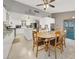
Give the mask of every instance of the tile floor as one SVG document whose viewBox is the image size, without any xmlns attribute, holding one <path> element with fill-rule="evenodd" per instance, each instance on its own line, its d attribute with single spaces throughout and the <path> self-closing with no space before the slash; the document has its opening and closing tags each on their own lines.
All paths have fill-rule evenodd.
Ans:
<svg viewBox="0 0 79 59">
<path fill-rule="evenodd" d="M 29 41 L 24 38 L 23 36 L 19 35 L 15 38 L 17 39 L 13 41 L 13 43 L 11 51 L 8 57 L 8 59 L 51 59 L 55 59 L 55 56 L 54 51 L 51 51 L 50 58 L 48 55 L 44 50 L 39 52 L 38 57 L 38 58 L 35 57 L 35 52 L 33 52 L 32 47 L 32 42 L 30 39 Z M 64 47 L 64 52 L 61 54 L 59 50 L 57 50 L 57 59 L 75 59 L 75 41 L 74 40 L 66 39 L 66 43 L 67 47 L 65 49 Z"/>
</svg>

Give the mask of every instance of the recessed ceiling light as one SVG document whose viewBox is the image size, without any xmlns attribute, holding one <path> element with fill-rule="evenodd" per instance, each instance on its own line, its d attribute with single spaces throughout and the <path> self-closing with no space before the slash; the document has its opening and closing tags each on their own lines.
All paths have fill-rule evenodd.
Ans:
<svg viewBox="0 0 79 59">
<path fill-rule="evenodd" d="M 75 17 L 76 16 L 72 16 L 73 20 Z"/>
</svg>

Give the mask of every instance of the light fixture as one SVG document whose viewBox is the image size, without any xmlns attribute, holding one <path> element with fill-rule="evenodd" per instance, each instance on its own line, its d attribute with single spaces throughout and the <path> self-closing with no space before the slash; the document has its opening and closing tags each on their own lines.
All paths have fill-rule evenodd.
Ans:
<svg viewBox="0 0 79 59">
<path fill-rule="evenodd" d="M 53 8 L 56 6 L 53 5 L 49 3 L 56 1 L 54 0 L 43 0 L 43 4 L 38 4 L 35 6 L 44 6 L 44 10 L 46 10 L 49 6 Z"/>
<path fill-rule="evenodd" d="M 45 4 L 44 7 L 45 8 L 46 8 Z"/>
<path fill-rule="evenodd" d="M 72 16 L 73 20 L 75 17 L 76 16 Z"/>
<path fill-rule="evenodd" d="M 44 7 L 45 11 L 49 6 L 49 4 L 45 4 Z"/>
<path fill-rule="evenodd" d="M 47 4 L 46 6 L 48 9 L 49 5 L 49 4 Z"/>
<path fill-rule="evenodd" d="M 46 8 L 45 4 L 44 7 L 45 8 Z"/>
</svg>

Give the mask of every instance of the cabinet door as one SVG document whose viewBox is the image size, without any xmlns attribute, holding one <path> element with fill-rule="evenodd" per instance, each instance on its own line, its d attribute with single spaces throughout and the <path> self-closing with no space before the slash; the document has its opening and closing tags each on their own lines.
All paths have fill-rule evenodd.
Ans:
<svg viewBox="0 0 79 59">
<path fill-rule="evenodd" d="M 64 22 L 64 28 L 66 28 L 70 25 L 68 25 L 68 21 L 66 19 Z"/>
<path fill-rule="evenodd" d="M 64 29 L 68 30 L 67 31 L 67 38 L 74 39 L 76 38 L 74 38 L 75 34 L 75 21 L 73 20 L 64 20 Z"/>
<path fill-rule="evenodd" d="M 68 30 L 67 28 L 67 38 L 74 39 L 74 35 L 75 37 L 74 33 L 74 29 L 73 31 L 70 27 Z"/>
</svg>

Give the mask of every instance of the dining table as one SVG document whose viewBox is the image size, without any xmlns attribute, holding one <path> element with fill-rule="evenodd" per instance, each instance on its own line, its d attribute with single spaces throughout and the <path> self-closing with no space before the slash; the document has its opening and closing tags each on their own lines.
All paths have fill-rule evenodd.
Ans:
<svg viewBox="0 0 79 59">
<path fill-rule="evenodd" d="M 50 40 L 52 40 L 52 38 L 56 38 L 55 33 L 55 31 L 51 32 L 53 31 L 48 32 L 48 31 L 44 32 L 38 32 L 37 35 L 39 38 L 44 38 L 45 40 L 45 50 L 49 52 L 48 56 L 50 56 Z M 55 59 L 57 59 L 56 48 L 55 46 Z M 55 42 L 56 44 L 56 39 Z"/>
</svg>

